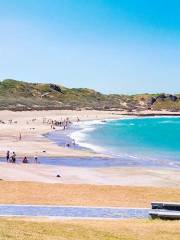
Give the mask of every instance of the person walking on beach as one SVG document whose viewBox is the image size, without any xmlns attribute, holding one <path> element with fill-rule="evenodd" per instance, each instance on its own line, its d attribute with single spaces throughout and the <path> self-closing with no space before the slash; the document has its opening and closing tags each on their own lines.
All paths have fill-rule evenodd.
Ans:
<svg viewBox="0 0 180 240">
<path fill-rule="evenodd" d="M 74 139 L 72 139 L 72 144 L 75 149 L 76 144 Z"/>
<path fill-rule="evenodd" d="M 19 141 L 21 141 L 22 137 L 21 133 L 19 133 Z"/>
<path fill-rule="evenodd" d="M 12 161 L 12 163 L 14 163 L 16 162 L 16 155 L 14 151 L 11 157 Z"/>
<path fill-rule="evenodd" d="M 36 156 L 34 156 L 34 160 L 37 165 L 38 162 L 38 157 Z"/>
<path fill-rule="evenodd" d="M 8 163 L 10 160 L 10 151 L 8 150 L 6 154 L 6 159 Z"/>
</svg>

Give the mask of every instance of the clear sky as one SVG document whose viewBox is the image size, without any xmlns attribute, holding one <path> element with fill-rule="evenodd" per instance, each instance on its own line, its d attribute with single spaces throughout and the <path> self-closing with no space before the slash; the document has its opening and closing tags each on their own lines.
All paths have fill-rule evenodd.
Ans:
<svg viewBox="0 0 180 240">
<path fill-rule="evenodd" d="M 176 0 L 58 0 L 0 0 L 0 79 L 8 78 L 12 78 L 34 82 L 52 82 L 64 85 L 70 87 L 83 87 L 92 88 L 107 93 L 129 93 L 152 92 L 180 92 L 180 1 Z"/>
</svg>

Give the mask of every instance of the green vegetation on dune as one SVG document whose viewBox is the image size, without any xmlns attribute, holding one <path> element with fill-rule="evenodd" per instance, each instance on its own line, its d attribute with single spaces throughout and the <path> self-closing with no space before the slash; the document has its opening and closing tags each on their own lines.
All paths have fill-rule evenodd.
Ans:
<svg viewBox="0 0 180 240">
<path fill-rule="evenodd" d="M 68 88 L 54 84 L 30 83 L 11 79 L 7 79 L 0 82 L 0 110 L 6 109 L 15 110 L 29 110 L 36 109 L 34 110 L 51 109 L 80 109 L 84 108 L 86 109 L 109 110 L 116 110 L 137 111 L 149 109 L 158 110 L 180 111 L 180 95 L 175 96 L 162 94 L 146 94 L 128 95 L 112 94 L 106 95 L 91 89 L 85 88 Z"/>
<path fill-rule="evenodd" d="M 153 110 L 157 110 L 166 109 L 173 111 L 179 111 L 180 109 L 180 101 L 178 98 L 178 100 L 174 102 L 170 100 L 162 101 L 157 101 L 157 102 L 152 108 Z"/>
</svg>

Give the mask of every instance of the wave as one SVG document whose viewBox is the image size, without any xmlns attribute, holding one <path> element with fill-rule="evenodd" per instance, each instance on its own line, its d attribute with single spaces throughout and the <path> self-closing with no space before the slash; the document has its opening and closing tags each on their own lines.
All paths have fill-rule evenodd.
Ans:
<svg viewBox="0 0 180 240">
<path fill-rule="evenodd" d="M 113 119 L 110 119 L 106 120 L 98 120 L 86 121 L 78 123 L 75 124 L 75 128 L 78 129 L 70 133 L 69 137 L 75 141 L 76 143 L 77 144 L 85 148 L 90 149 L 96 152 L 105 152 L 106 150 L 106 149 L 100 146 L 90 143 L 88 143 L 88 133 L 94 131 L 97 127 L 98 129 L 99 125 L 104 125 L 108 122 L 115 120 Z"/>
<path fill-rule="evenodd" d="M 96 144 L 90 143 L 88 137 L 89 139 L 89 133 L 94 131 L 102 125 L 108 124 L 109 122 L 113 122 L 113 125 L 117 125 L 115 126 L 122 125 L 134 125 L 134 123 L 121 123 L 115 121 L 131 119 L 138 118 L 136 117 L 123 117 L 125 118 L 115 119 L 95 120 L 81 122 L 79 123 L 75 123 L 74 126 L 74 131 L 69 134 L 69 137 L 75 141 L 75 143 L 82 147 L 89 149 L 90 149 L 96 152 L 110 155 L 114 157 L 122 157 L 136 158 L 138 157 L 122 153 L 116 152 L 115 149 L 111 149 L 108 147 L 107 146 L 103 147 Z"/>
<path fill-rule="evenodd" d="M 89 142 L 89 133 L 94 131 L 102 125 L 108 124 L 109 122 L 113 122 L 113 125 L 117 127 L 118 126 L 133 126 L 136 124 L 132 123 L 127 123 L 123 120 L 139 119 L 139 117 L 133 116 L 128 116 L 118 119 L 114 119 L 96 120 L 86 121 L 75 123 L 74 124 L 74 131 L 72 131 L 69 135 L 69 137 L 75 141 L 75 143 L 84 148 L 89 149 L 90 149 L 96 152 L 110 155 L 114 157 L 122 157 L 127 158 L 134 159 L 138 158 L 138 156 L 126 153 L 124 153 L 117 151 L 117 149 L 112 148 L 112 150 L 109 146 L 105 146 L 103 147 Z"/>
</svg>

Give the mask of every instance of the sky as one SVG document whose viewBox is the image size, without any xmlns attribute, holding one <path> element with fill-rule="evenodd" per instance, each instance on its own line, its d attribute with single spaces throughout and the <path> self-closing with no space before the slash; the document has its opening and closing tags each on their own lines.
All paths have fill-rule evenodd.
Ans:
<svg viewBox="0 0 180 240">
<path fill-rule="evenodd" d="M 105 93 L 122 93 L 126 94 L 159 92 L 180 93 L 180 1 L 176 0 L 151 0 L 147 1 L 143 0 L 0 0 L 0 80 L 10 78 L 32 82 L 55 83 L 70 87 L 81 87 L 92 88 Z"/>
</svg>

